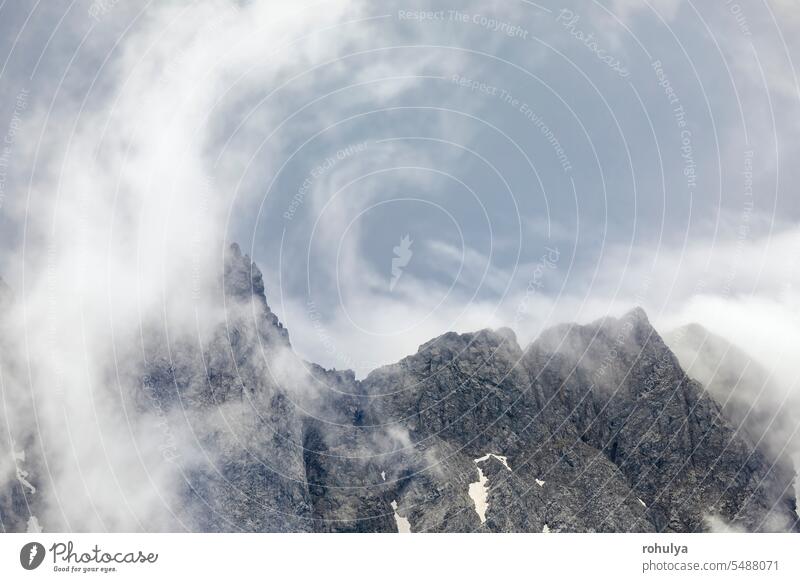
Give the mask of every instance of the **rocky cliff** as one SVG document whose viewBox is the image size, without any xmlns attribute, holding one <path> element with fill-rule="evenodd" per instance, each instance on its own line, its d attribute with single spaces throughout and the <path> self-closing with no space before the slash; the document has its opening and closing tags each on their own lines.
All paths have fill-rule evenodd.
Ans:
<svg viewBox="0 0 800 582">
<path fill-rule="evenodd" d="M 11 343 L 14 339 L 7 325 L 8 314 L 14 303 L 14 295 L 6 283 L 0 278 L 0 411 L 24 411 L 22 418 L 0 412 L 0 532 L 38 532 L 40 527 L 38 516 L 41 512 L 43 477 L 45 473 L 41 450 L 26 426 L 33 417 L 29 413 L 33 405 L 31 395 L 12 390 L 17 385 L 12 380 L 21 373 L 18 365 L 8 356 L 12 348 Z"/>
<path fill-rule="evenodd" d="M 230 249 L 221 289 L 227 318 L 200 341 L 166 344 L 157 333 L 147 334 L 142 387 L 132 398 L 143 411 L 155 403 L 173 425 L 183 478 L 179 507 L 173 508 L 181 523 L 196 531 L 449 532 L 683 532 L 706 531 L 718 521 L 750 531 L 787 531 L 798 527 L 791 470 L 775 461 L 770 451 L 738 428 L 742 419 L 687 373 L 640 309 L 585 325 L 564 325 L 548 330 L 524 350 L 510 329 L 445 334 L 421 346 L 417 353 L 357 381 L 352 372 L 327 370 L 296 357 L 288 333 L 268 306 L 262 274 L 236 246 Z M 21 529 L 20 504 L 0 495 L 0 516 L 6 529 Z"/>
</svg>

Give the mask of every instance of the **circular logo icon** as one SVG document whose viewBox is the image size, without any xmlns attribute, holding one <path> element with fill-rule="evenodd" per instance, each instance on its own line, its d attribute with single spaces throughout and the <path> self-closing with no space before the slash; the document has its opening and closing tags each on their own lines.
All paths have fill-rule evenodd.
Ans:
<svg viewBox="0 0 800 582">
<path fill-rule="evenodd" d="M 30 542 L 23 546 L 20 552 L 20 562 L 23 568 L 27 570 L 33 570 L 40 566 L 45 557 L 45 549 L 43 545 L 37 542 Z"/>
</svg>

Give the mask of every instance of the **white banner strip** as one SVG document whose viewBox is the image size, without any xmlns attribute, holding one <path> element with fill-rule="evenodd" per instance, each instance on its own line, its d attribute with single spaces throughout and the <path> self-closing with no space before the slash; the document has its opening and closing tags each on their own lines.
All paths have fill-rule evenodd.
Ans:
<svg viewBox="0 0 800 582">
<path fill-rule="evenodd" d="M 790 534 L 710 534 L 676 535 L 629 534 L 449 534 L 408 535 L 214 534 L 0 534 L 0 580 L 94 579 L 115 580 L 223 580 L 292 580 L 404 582 L 420 580 L 494 580 L 505 577 L 521 580 L 723 580 L 799 580 L 800 537 Z"/>
</svg>

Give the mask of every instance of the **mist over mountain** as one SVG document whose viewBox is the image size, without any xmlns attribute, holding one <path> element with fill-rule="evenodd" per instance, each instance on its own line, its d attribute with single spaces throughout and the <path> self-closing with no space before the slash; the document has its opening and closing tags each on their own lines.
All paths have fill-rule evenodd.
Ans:
<svg viewBox="0 0 800 582">
<path fill-rule="evenodd" d="M 665 334 L 665 340 L 689 375 L 699 381 L 719 404 L 734 429 L 744 438 L 755 444 L 766 453 L 770 460 L 791 474 L 800 458 L 800 445 L 795 413 L 798 405 L 796 394 L 759 361 L 732 343 L 697 324 L 689 324 Z"/>
<path fill-rule="evenodd" d="M 523 350 L 511 329 L 444 334 L 422 345 L 417 352 L 358 381 L 352 372 L 327 370 L 296 356 L 288 332 L 269 307 L 262 273 L 235 244 L 227 252 L 216 294 L 224 317 L 179 337 L 158 326 L 142 328 L 139 358 L 108 364 L 130 389 L 102 410 L 124 409 L 125 425 L 109 444 L 111 457 L 94 461 L 109 468 L 108 474 L 80 460 L 70 463 L 70 448 L 52 433 L 65 426 L 27 398 L 5 327 L 2 337 L 3 403 L 14 426 L 2 426 L 4 448 L 0 492 L 0 518 L 4 531 L 133 530 L 197 531 L 552 532 L 697 532 L 724 526 L 749 531 L 797 531 L 794 467 L 777 445 L 785 436 L 787 422 L 769 420 L 781 411 L 752 396 L 769 379 L 733 348 L 695 326 L 664 342 L 640 308 L 586 325 L 567 324 L 548 329 Z M 129 498 L 136 527 L 110 510 L 97 487 L 118 488 L 115 456 L 129 446 L 136 449 L 144 481 L 153 487 Z M 76 488 L 76 473 L 85 480 Z M 81 511 L 91 516 L 76 522 Z"/>
</svg>

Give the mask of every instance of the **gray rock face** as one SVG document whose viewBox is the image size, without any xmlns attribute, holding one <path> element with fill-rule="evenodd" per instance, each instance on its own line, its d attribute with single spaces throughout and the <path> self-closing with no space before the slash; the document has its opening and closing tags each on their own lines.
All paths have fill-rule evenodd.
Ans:
<svg viewBox="0 0 800 582">
<path fill-rule="evenodd" d="M 769 372 L 760 363 L 736 346 L 696 324 L 691 324 L 672 331 L 664 336 L 665 342 L 676 355 L 687 374 L 701 383 L 722 408 L 724 415 L 741 434 L 767 453 L 771 459 L 780 460 L 792 472 L 791 462 L 786 456 L 786 451 L 797 450 L 798 445 L 795 433 L 797 422 L 790 413 L 799 403 L 792 393 L 779 387 Z"/>
<path fill-rule="evenodd" d="M 201 339 L 168 342 L 155 330 L 145 330 L 145 363 L 131 373 L 142 375 L 141 390 L 131 397 L 142 410 L 156 403 L 173 428 L 183 481 L 180 507 L 172 508 L 180 523 L 196 531 L 247 531 L 396 532 L 407 527 L 413 532 L 544 532 L 707 531 L 713 519 L 752 531 L 795 529 L 797 517 L 790 473 L 730 421 L 732 417 L 689 376 L 638 308 L 620 319 L 608 318 L 586 326 L 564 325 L 549 330 L 524 351 L 511 330 L 448 333 L 421 346 L 417 353 L 357 381 L 352 372 L 328 370 L 299 359 L 291 349 L 288 333 L 268 306 L 262 274 L 235 245 L 228 255 L 220 294 L 227 318 Z M 7 488 L 0 493 L 0 514 L 14 531 L 24 527 L 18 492 Z"/>
<path fill-rule="evenodd" d="M 287 370 L 296 359 L 291 353 L 287 333 L 266 304 L 262 275 L 256 266 L 234 245 L 228 254 L 224 275 L 225 321 L 203 341 L 166 344 L 156 333 L 150 333 L 141 407 L 146 407 L 150 398 L 166 413 L 176 434 L 194 436 L 181 442 L 182 473 L 186 475 L 184 507 L 180 508 L 181 521 L 200 531 L 312 531 L 311 498 L 307 484 L 303 452 L 303 421 L 295 397 L 302 391 L 292 383 L 302 377 Z"/>
<path fill-rule="evenodd" d="M 416 450 L 426 450 L 427 466 L 421 466 L 397 487 L 400 497 L 411 494 L 406 503 L 417 508 L 409 517 L 413 531 L 543 531 L 545 523 L 551 531 L 627 531 L 644 514 L 619 470 L 597 451 L 582 442 L 575 427 L 566 421 L 566 410 L 558 403 L 547 403 L 541 387 L 533 382 L 514 336 L 505 330 L 498 332 L 483 331 L 473 334 L 447 334 L 421 347 L 416 355 L 370 374 L 364 382 L 369 393 L 381 394 L 371 415 L 406 428 Z M 479 467 L 488 479 L 488 510 L 482 523 L 468 494 L 470 484 L 479 481 Z M 475 463 L 487 454 L 507 458 L 508 469 L 494 457 Z M 596 493 L 601 483 L 606 483 L 606 490 L 600 497 Z M 649 531 L 648 521 L 635 528 Z M 418 523 L 417 515 L 424 516 L 425 524 Z"/>
<path fill-rule="evenodd" d="M 691 324 L 665 334 L 665 341 L 676 355 L 687 374 L 699 381 L 720 406 L 725 416 L 740 437 L 764 454 L 779 482 L 790 488 L 797 471 L 792 457 L 800 448 L 800 440 L 797 435 L 797 419 L 792 413 L 800 404 L 793 392 L 780 386 L 769 372 L 756 360 L 736 346 L 696 324 Z"/>
<path fill-rule="evenodd" d="M 6 325 L 6 317 L 13 304 L 14 298 L 12 291 L 0 277 L 0 399 L 7 410 L 15 410 L 14 414 L 7 417 L 0 413 L 0 532 L 17 532 L 34 531 L 38 525 L 37 515 L 41 515 L 41 488 L 45 473 L 39 446 L 32 438 L 21 436 L 26 434 L 22 425 L 28 422 L 29 414 L 18 415 L 17 411 L 29 411 L 32 405 L 30 395 L 17 392 L 9 393 L 17 384 L 15 380 L 21 372 L 7 356 L 11 349 L 11 337 Z"/>
<path fill-rule="evenodd" d="M 39 525 L 37 515 L 40 515 L 41 499 L 40 487 L 42 482 L 43 469 L 38 452 L 33 442 L 28 441 L 19 443 L 13 442 L 8 443 L 10 454 L 0 462 L 0 482 L 7 483 L 6 487 L 0 488 L 0 532 L 18 532 L 35 531 Z M 6 449 L 4 441 L 1 449 Z"/>
<path fill-rule="evenodd" d="M 548 397 L 558 398 L 570 412 L 569 419 L 578 429 L 584 442 L 599 450 L 621 470 L 633 490 L 647 505 L 647 518 L 658 531 L 704 531 L 709 518 L 717 517 L 753 532 L 793 529 L 797 518 L 791 484 L 763 453 L 737 433 L 701 385 L 684 374 L 677 359 L 650 325 L 642 310 L 634 310 L 619 320 L 607 319 L 588 326 L 562 326 L 546 333 L 530 347 L 526 356 L 530 371 L 542 384 Z"/>
<path fill-rule="evenodd" d="M 261 319 L 258 323 L 259 330 L 264 334 L 264 339 L 268 339 L 274 344 L 289 346 L 289 339 L 288 332 L 281 323 L 276 315 L 272 312 L 267 303 L 263 276 L 257 265 L 251 261 L 249 257 L 243 254 L 239 246 L 234 243 L 230 247 L 224 269 L 223 278 L 224 295 L 230 300 L 246 304 L 252 301 L 256 303 L 252 314 Z"/>
</svg>

